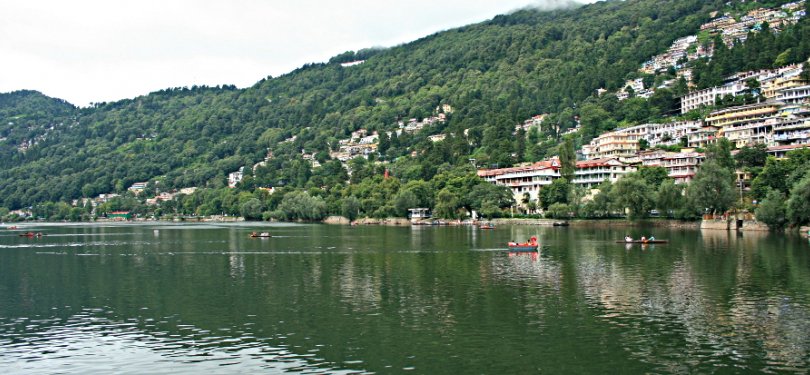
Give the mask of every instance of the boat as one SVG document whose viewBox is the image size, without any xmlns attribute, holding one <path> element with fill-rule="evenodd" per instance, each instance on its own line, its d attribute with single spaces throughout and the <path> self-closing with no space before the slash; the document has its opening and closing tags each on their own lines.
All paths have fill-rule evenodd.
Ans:
<svg viewBox="0 0 810 375">
<path fill-rule="evenodd" d="M 496 226 L 487 224 L 483 224 L 479 226 L 479 229 L 495 229 L 495 227 Z"/>
<path fill-rule="evenodd" d="M 537 251 L 539 245 L 537 241 L 537 237 L 532 236 L 528 243 L 522 243 L 510 242 L 508 243 L 509 251 L 512 252 L 526 252 Z"/>
<path fill-rule="evenodd" d="M 252 238 L 268 238 L 273 237 L 267 232 L 258 233 L 254 232 L 250 234 L 251 239 Z"/>
<path fill-rule="evenodd" d="M 40 232 L 35 233 L 33 232 L 25 232 L 27 233 L 22 233 L 18 234 L 18 236 L 23 237 L 33 238 L 34 237 L 41 237 L 44 235 Z"/>
<path fill-rule="evenodd" d="M 639 244 L 657 244 L 668 243 L 668 240 L 634 240 L 632 241 L 616 241 L 616 243 Z"/>
<path fill-rule="evenodd" d="M 565 221 L 557 221 L 552 223 L 553 226 L 569 226 L 569 223 Z"/>
</svg>

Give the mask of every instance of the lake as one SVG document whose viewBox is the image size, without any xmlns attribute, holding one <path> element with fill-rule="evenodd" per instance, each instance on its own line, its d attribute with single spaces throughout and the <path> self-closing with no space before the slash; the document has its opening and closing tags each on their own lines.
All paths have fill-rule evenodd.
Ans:
<svg viewBox="0 0 810 375">
<path fill-rule="evenodd" d="M 0 369 L 5 373 L 215 373 L 414 373 L 427 374 L 807 372 L 810 365 L 810 244 L 799 236 L 657 228 L 605 229 L 505 226 L 490 231 L 467 227 L 362 227 L 284 224 L 108 224 L 22 225 L 19 231 L 0 229 Z M 535 234 L 542 244 L 539 253 L 511 254 L 505 250 L 507 241 L 524 241 Z M 638 245 L 616 244 L 625 234 L 671 240 L 668 244 Z M 273 238 L 249 239 L 251 231 L 271 231 Z M 19 237 L 17 233 L 30 230 L 44 233 L 42 238 Z"/>
</svg>

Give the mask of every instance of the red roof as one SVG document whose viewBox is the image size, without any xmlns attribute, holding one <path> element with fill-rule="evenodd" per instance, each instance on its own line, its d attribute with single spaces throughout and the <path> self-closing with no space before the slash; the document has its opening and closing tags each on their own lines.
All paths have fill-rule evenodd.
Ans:
<svg viewBox="0 0 810 375">
<path fill-rule="evenodd" d="M 600 159 L 596 159 L 583 161 L 578 161 L 576 164 L 576 168 L 587 168 L 605 166 L 610 166 L 610 162 L 616 160 L 609 158 L 604 158 Z"/>
</svg>

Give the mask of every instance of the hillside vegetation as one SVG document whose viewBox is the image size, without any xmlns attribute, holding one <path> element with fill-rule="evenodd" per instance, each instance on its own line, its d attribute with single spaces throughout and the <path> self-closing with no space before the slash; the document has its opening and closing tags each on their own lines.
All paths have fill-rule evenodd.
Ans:
<svg viewBox="0 0 810 375">
<path fill-rule="evenodd" d="M 246 90 L 232 86 L 171 88 L 140 97 L 81 108 L 29 91 L 0 95 L 0 206 L 13 209 L 49 202 L 63 202 L 104 193 L 123 193 L 135 181 L 151 181 L 146 195 L 187 187 L 207 187 L 185 201 L 168 203 L 163 213 L 239 214 L 248 209 L 250 217 L 261 218 L 284 207 L 284 197 L 299 205 L 319 206 L 319 214 L 346 213 L 379 216 L 402 214 L 406 206 L 428 206 L 453 218 L 460 208 L 493 211 L 511 204 L 501 190 L 482 187 L 472 173 L 471 157 L 480 165 L 505 165 L 544 158 L 556 150 L 560 133 L 573 126 L 575 116 L 583 116 L 579 144 L 622 123 L 655 119 L 673 112 L 676 92 L 663 90 L 648 101 L 637 98 L 618 103 L 612 95 L 596 97 L 599 87 L 615 92 L 629 78 L 638 77 L 639 64 L 665 50 L 677 38 L 695 33 L 713 12 L 724 9 L 724 1 L 668 0 L 604 1 L 577 8 L 545 12 L 528 9 L 496 17 L 489 21 L 438 33 L 398 47 L 342 53 L 326 63 L 311 64 L 279 77 L 267 77 Z M 351 178 L 341 163 L 328 156 L 358 128 L 381 133 L 379 154 L 350 161 Z M 387 136 L 399 122 L 430 117 L 444 103 L 455 109 L 445 119 L 416 133 Z M 550 113 L 548 120 L 557 125 L 545 134 L 513 134 L 515 124 L 540 113 Z M 716 68 L 711 63 L 698 68 L 706 82 L 736 65 L 728 63 Z M 247 166 L 245 180 L 235 189 L 224 188 L 227 174 Z M 110 204 L 105 209 L 131 209 L 142 203 L 143 196 Z M 313 155 L 322 166 L 313 169 L 302 153 Z M 426 139 L 432 134 L 446 134 L 446 141 L 435 143 Z M 282 188 L 272 195 L 258 191 L 259 187 Z M 790 34 L 798 44 L 806 27 Z M 803 58 L 797 47 L 788 58 Z M 40 216 L 52 217 L 53 204 Z M 295 218 L 317 218 L 303 212 Z M 261 161 L 267 162 L 253 171 L 250 167 Z M 381 178 L 386 169 L 393 179 Z M 364 61 L 351 67 L 341 63 Z M 777 5 L 785 1 L 771 1 L 764 5 Z"/>
</svg>

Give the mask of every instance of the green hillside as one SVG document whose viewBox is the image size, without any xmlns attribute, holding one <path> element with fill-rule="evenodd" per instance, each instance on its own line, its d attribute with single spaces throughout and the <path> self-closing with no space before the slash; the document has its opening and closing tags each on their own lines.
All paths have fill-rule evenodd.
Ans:
<svg viewBox="0 0 810 375">
<path fill-rule="evenodd" d="M 441 171 L 440 164 L 465 165 L 471 155 L 486 163 L 514 163 L 514 125 L 535 114 L 565 112 L 595 93 L 596 88 L 617 89 L 647 58 L 666 49 L 675 38 L 694 33 L 712 12 L 723 7 L 723 1 L 671 0 L 603 1 L 579 8 L 547 12 L 523 10 L 485 22 L 435 34 L 407 44 L 388 49 L 343 54 L 324 64 L 311 64 L 279 77 L 264 79 L 246 90 L 229 86 L 168 89 L 137 98 L 76 109 L 66 103 L 33 93 L 16 93 L 0 95 L 0 137 L 8 138 L 0 143 L 0 206 L 19 208 L 46 201 L 62 201 L 124 190 L 133 182 L 160 179 L 162 189 L 196 186 L 221 187 L 227 173 L 263 160 L 270 150 L 274 157 L 266 168 L 260 168 L 253 182 L 259 185 L 315 187 L 334 182 L 323 172 L 312 171 L 301 162 L 301 151 L 313 153 L 325 164 L 329 149 L 356 129 L 394 130 L 397 121 L 430 116 L 438 105 L 449 104 L 455 109 L 446 122 L 414 134 L 391 139 L 382 157 L 391 160 L 418 151 L 416 159 L 400 158 L 391 168 L 404 180 L 428 180 Z M 439 132 L 451 135 L 448 140 L 434 145 L 424 137 Z M 24 139 L 37 139 L 36 144 L 22 151 L 19 146 Z M 364 59 L 362 64 L 345 68 L 339 63 Z"/>
</svg>

